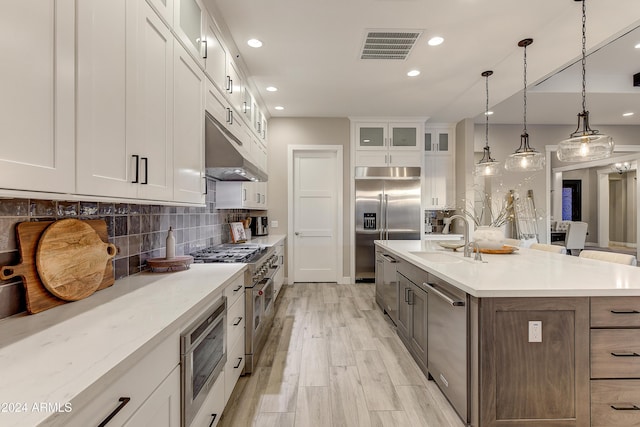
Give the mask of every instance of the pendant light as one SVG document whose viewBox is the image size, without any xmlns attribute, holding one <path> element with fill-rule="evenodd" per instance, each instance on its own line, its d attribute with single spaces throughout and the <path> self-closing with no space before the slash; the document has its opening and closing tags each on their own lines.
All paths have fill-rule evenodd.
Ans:
<svg viewBox="0 0 640 427">
<path fill-rule="evenodd" d="M 505 162 L 505 167 L 508 171 L 521 172 L 535 171 L 542 170 L 545 164 L 545 159 L 543 154 L 530 147 L 529 142 L 529 137 L 526 126 L 527 98 L 527 63 L 526 48 L 533 43 L 533 39 L 528 38 L 520 41 L 517 46 L 524 48 L 524 100 L 523 117 L 524 127 L 519 147 L 514 153 L 509 156 Z"/>
<path fill-rule="evenodd" d="M 500 175 L 501 171 L 500 162 L 498 162 L 491 157 L 488 135 L 489 125 L 489 98 L 488 79 L 494 72 L 489 70 L 480 74 L 485 78 L 486 100 L 485 119 L 486 117 L 485 128 L 485 143 L 483 157 L 475 166 L 474 175 L 479 176 L 495 176 Z"/>
<path fill-rule="evenodd" d="M 578 125 L 576 131 L 570 134 L 569 138 L 558 143 L 557 156 L 559 160 L 567 162 L 575 162 L 602 159 L 610 157 L 614 148 L 614 142 L 612 137 L 599 133 L 599 131 L 591 129 L 589 125 L 589 113 L 586 107 L 586 9 L 585 0 L 574 0 L 582 2 L 582 112 L 578 114 Z"/>
</svg>

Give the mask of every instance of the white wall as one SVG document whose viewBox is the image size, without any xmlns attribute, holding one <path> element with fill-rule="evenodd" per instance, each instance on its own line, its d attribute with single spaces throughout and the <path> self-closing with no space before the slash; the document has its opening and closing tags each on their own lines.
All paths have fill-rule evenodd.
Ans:
<svg viewBox="0 0 640 427">
<path fill-rule="evenodd" d="M 348 205 L 350 205 L 350 174 L 349 170 L 350 160 L 350 122 L 348 118 L 270 118 L 269 123 L 268 162 L 268 211 L 269 221 L 277 220 L 279 224 L 278 228 L 270 228 L 270 234 L 286 234 L 288 227 L 288 213 L 287 209 L 288 193 L 287 189 L 288 179 L 287 151 L 289 145 L 343 145 L 343 204 L 344 208 L 343 221 L 344 226 L 343 237 L 343 264 L 342 269 L 343 277 L 348 277 L 350 273 L 350 253 L 349 246 L 351 230 Z"/>
</svg>

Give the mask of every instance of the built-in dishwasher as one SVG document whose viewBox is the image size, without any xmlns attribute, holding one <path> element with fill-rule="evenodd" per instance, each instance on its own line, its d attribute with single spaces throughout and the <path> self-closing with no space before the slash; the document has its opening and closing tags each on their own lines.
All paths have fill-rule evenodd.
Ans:
<svg viewBox="0 0 640 427">
<path fill-rule="evenodd" d="M 383 310 L 391 319 L 394 324 L 397 324 L 398 296 L 398 284 L 396 276 L 396 259 L 389 255 L 380 251 L 376 251 L 376 271 L 375 275 L 376 301 Z"/>
<path fill-rule="evenodd" d="M 428 371 L 464 422 L 468 424 L 470 419 L 469 406 L 468 333 L 468 295 L 462 291 L 429 273 L 425 284 L 428 295 Z"/>
</svg>

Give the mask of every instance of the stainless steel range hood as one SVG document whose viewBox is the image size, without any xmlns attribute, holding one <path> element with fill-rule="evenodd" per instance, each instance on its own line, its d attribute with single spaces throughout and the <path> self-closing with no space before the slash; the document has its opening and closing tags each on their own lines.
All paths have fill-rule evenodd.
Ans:
<svg viewBox="0 0 640 427">
<path fill-rule="evenodd" d="M 206 112 L 205 129 L 205 167 L 207 176 L 222 181 L 267 181 L 267 175 L 263 172 L 254 164 L 245 157 L 238 149 L 238 147 L 243 147 L 243 143 L 234 135 L 220 122 L 208 112 Z M 248 150 L 247 146 L 244 151 Z"/>
</svg>

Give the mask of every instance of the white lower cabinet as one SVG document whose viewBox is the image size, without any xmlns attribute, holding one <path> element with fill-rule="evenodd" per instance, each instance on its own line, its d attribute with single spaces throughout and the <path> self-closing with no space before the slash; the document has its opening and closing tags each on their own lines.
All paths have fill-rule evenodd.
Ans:
<svg viewBox="0 0 640 427">
<path fill-rule="evenodd" d="M 279 268 L 273 279 L 274 281 L 274 299 L 276 299 L 284 283 L 284 245 L 285 243 L 284 240 L 275 246 L 275 254 L 278 258 L 277 263 Z"/>
<path fill-rule="evenodd" d="M 180 368 L 176 367 L 170 374 L 144 403 L 123 426 L 126 427 L 177 427 L 180 425 L 181 415 L 180 407 L 181 403 L 180 386 Z"/>
<path fill-rule="evenodd" d="M 184 427 L 214 427 L 218 424 L 226 403 L 225 400 L 225 378 L 224 371 L 219 374 L 217 379 L 210 390 L 207 398 L 202 405 L 199 411 L 190 425 Z"/>
<path fill-rule="evenodd" d="M 226 364 L 224 370 L 225 383 L 224 396 L 225 403 L 228 401 L 239 378 L 243 371 L 245 363 L 245 357 L 244 334 L 242 335 L 228 351 Z"/>
<path fill-rule="evenodd" d="M 158 405 L 157 400 L 170 403 L 172 408 L 167 409 L 159 419 L 163 421 L 159 424 L 126 424 L 130 426 L 147 425 L 155 425 L 180 426 L 179 339 L 177 332 L 151 350 L 136 363 L 94 396 L 83 396 L 84 403 L 80 406 L 72 401 L 73 411 L 69 413 L 70 417 L 61 424 L 67 427 L 82 427 L 98 425 L 113 414 L 108 426 L 124 425 L 135 415 L 139 420 L 144 419 L 136 414 L 140 409 L 149 414 L 150 407 L 145 407 L 147 402 L 152 406 Z"/>
</svg>

